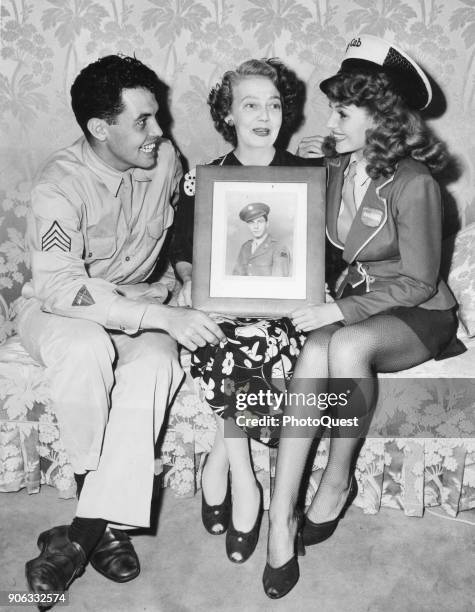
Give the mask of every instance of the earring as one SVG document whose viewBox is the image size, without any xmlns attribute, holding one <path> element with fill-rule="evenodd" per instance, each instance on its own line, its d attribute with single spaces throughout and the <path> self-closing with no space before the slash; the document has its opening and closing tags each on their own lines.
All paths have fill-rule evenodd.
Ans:
<svg viewBox="0 0 475 612">
<path fill-rule="evenodd" d="M 232 119 L 227 119 L 229 120 L 225 120 L 225 123 L 229 126 L 231 127 L 234 126 L 234 123 Z"/>
</svg>

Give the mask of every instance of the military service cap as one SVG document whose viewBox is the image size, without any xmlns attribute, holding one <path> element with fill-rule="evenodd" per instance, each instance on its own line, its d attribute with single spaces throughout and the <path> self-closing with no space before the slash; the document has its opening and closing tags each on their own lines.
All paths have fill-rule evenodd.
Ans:
<svg viewBox="0 0 475 612">
<path fill-rule="evenodd" d="M 266 204 L 261 202 L 255 202 L 247 205 L 240 211 L 239 216 L 241 220 L 245 222 L 249 222 L 259 217 L 268 215 L 270 211 L 270 207 Z"/>
</svg>

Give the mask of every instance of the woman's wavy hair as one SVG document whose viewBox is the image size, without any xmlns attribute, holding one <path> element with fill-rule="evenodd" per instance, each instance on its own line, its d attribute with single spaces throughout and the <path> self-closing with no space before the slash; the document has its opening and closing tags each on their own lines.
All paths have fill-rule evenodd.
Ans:
<svg viewBox="0 0 475 612">
<path fill-rule="evenodd" d="M 376 127 L 367 131 L 364 156 L 368 163 L 367 174 L 374 179 L 381 176 L 388 177 L 394 173 L 398 162 L 405 157 L 410 157 L 425 164 L 433 174 L 439 172 L 447 165 L 448 157 L 445 145 L 436 138 L 425 123 L 418 111 L 409 108 L 388 74 L 382 71 L 368 72 L 361 71 L 341 72 L 324 82 L 322 90 L 332 103 L 347 106 L 351 104 L 366 108 L 373 119 Z M 324 144 L 324 154 L 329 157 L 335 157 L 336 153 L 333 139 L 329 137 Z"/>
<path fill-rule="evenodd" d="M 237 143 L 237 139 L 235 127 L 226 123 L 225 119 L 230 113 L 233 101 L 233 87 L 241 78 L 249 76 L 262 76 L 270 79 L 280 94 L 282 106 L 282 124 L 281 131 L 289 133 L 296 129 L 303 119 L 304 85 L 294 72 L 288 68 L 277 58 L 268 59 L 250 59 L 240 64 L 236 70 L 225 72 L 221 81 L 209 92 L 208 103 L 215 128 L 222 135 L 224 139 L 235 147 Z"/>
</svg>

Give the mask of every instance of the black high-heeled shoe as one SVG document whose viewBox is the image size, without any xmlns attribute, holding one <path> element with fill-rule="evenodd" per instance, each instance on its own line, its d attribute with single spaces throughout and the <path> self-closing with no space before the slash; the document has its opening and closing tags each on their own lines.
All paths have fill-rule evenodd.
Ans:
<svg viewBox="0 0 475 612">
<path fill-rule="evenodd" d="M 320 543 L 331 537 L 337 527 L 339 522 L 344 516 L 348 508 L 354 500 L 358 492 L 357 480 L 353 473 L 351 480 L 347 499 L 342 509 L 336 518 L 322 523 L 315 523 L 306 517 L 303 529 L 303 542 L 305 546 L 308 546 Z"/>
<path fill-rule="evenodd" d="M 244 563 L 253 553 L 257 545 L 263 512 L 263 493 L 261 483 L 257 482 L 260 498 L 258 511 L 255 523 L 250 532 L 243 532 L 235 529 L 231 516 L 230 524 L 226 536 L 226 552 L 230 561 L 240 564 Z M 233 557 L 234 554 L 240 555 L 240 558 Z"/>
<path fill-rule="evenodd" d="M 224 500 L 221 504 L 213 505 L 209 505 L 206 501 L 202 486 L 202 498 L 201 515 L 203 524 L 207 531 L 212 535 L 220 535 L 226 532 L 229 525 L 231 514 L 231 495 L 230 478 L 228 473 L 227 489 Z M 202 474 L 206 463 L 208 456 L 207 456 L 203 465 Z"/>
<path fill-rule="evenodd" d="M 300 575 L 297 557 L 306 555 L 302 537 L 303 514 L 298 510 L 297 515 L 298 526 L 295 539 L 293 556 L 284 564 L 276 568 L 273 567 L 267 562 L 264 570 L 262 579 L 264 590 L 267 596 L 272 599 L 278 599 L 284 597 L 297 584 Z"/>
</svg>

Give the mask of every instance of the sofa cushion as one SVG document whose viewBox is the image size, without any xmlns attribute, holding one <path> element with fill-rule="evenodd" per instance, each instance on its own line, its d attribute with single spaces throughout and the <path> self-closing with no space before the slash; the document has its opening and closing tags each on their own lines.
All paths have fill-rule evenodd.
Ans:
<svg viewBox="0 0 475 612">
<path fill-rule="evenodd" d="M 474 246 L 475 242 L 475 221 L 458 233 L 455 241 L 453 254 L 448 279 L 448 283 L 456 298 L 459 304 L 459 310 L 458 314 L 463 329 L 469 337 L 475 336 L 475 250 Z"/>
</svg>

